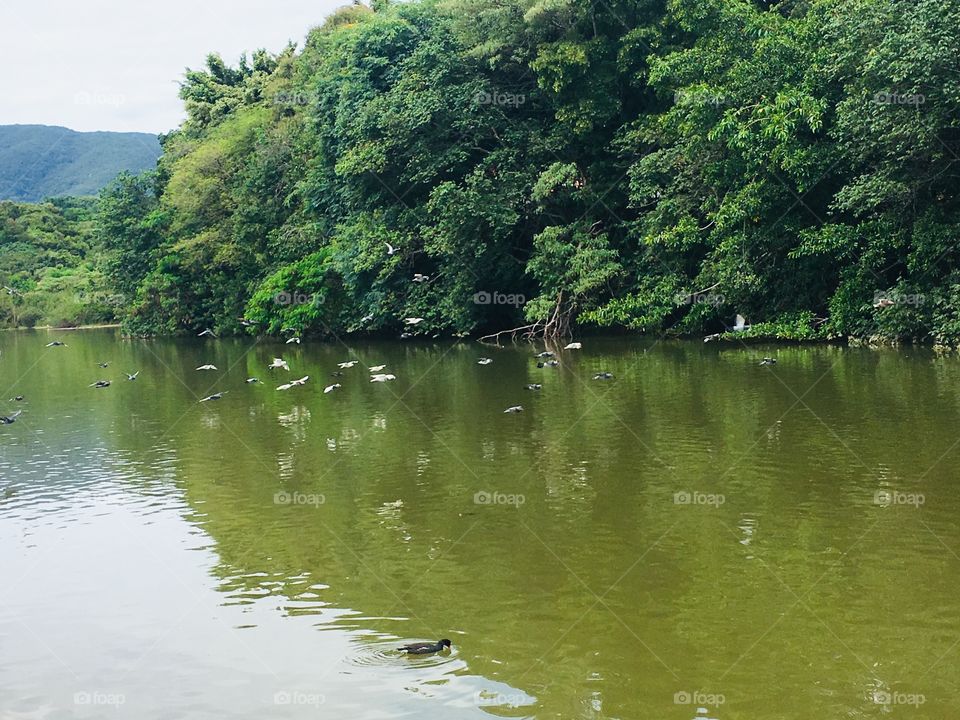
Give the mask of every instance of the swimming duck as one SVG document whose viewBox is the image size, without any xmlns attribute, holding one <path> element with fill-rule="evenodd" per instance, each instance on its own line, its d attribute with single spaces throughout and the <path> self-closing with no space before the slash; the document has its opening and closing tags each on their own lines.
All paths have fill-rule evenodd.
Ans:
<svg viewBox="0 0 960 720">
<path fill-rule="evenodd" d="M 440 652 L 445 649 L 448 649 L 453 645 L 449 639 L 442 639 L 434 643 L 427 642 L 408 644 L 397 649 L 406 652 L 409 654 L 415 654 L 419 655 L 426 654 L 430 654 Z"/>
</svg>

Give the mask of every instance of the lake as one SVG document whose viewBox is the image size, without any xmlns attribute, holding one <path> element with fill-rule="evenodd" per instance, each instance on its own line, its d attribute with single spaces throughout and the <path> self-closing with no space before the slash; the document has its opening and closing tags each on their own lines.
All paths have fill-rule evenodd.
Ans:
<svg viewBox="0 0 960 720">
<path fill-rule="evenodd" d="M 288 345 L 253 338 L 125 340 L 115 330 L 0 332 L 0 415 L 23 409 L 15 423 L 0 427 L 0 717 L 7 718 L 648 718 L 953 718 L 960 666 L 960 496 L 957 466 L 960 419 L 960 360 L 921 349 L 879 350 L 825 346 L 758 346 L 630 338 L 584 338 L 582 351 L 556 350 L 560 366 L 536 368 L 537 345 L 485 346 L 472 341 L 311 343 Z M 449 653 L 407 658 L 394 649 L 406 642 L 440 638 L 454 642 Z M 371 384 L 366 367 L 382 364 L 397 380 Z M 292 371 L 266 369 L 275 355 L 287 359 Z M 276 386 L 305 375 L 307 384 L 279 392 Z M 361 361 L 335 379 L 338 362 Z M 225 390 L 219 402 L 197 400 Z"/>
</svg>

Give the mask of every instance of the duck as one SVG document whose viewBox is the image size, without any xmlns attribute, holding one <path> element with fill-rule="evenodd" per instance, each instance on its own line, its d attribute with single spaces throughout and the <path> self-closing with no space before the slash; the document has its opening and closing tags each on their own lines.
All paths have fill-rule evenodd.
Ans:
<svg viewBox="0 0 960 720">
<path fill-rule="evenodd" d="M 426 642 L 408 644 L 397 649 L 400 651 L 418 655 L 431 654 L 443 651 L 444 649 L 448 649 L 452 646 L 452 642 L 448 639 L 441 639 L 434 643 Z"/>
<path fill-rule="evenodd" d="M 769 357 L 765 357 L 761 360 L 760 365 L 762 366 L 775 365 L 778 361 L 774 358 Z"/>
<path fill-rule="evenodd" d="M 17 402 L 21 402 L 24 400 L 24 396 L 22 395 L 18 395 L 14 397 L 13 400 Z"/>
</svg>

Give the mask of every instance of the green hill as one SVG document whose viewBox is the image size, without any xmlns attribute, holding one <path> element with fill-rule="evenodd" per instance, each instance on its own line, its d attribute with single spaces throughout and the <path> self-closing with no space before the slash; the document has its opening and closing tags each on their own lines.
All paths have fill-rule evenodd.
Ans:
<svg viewBox="0 0 960 720">
<path fill-rule="evenodd" d="M 119 173 L 125 170 L 136 173 L 153 168 L 161 152 L 158 136 L 145 133 L 78 132 L 62 127 L 35 125 L 0 125 L 0 199 L 33 202 L 56 196 L 95 195 Z"/>
</svg>

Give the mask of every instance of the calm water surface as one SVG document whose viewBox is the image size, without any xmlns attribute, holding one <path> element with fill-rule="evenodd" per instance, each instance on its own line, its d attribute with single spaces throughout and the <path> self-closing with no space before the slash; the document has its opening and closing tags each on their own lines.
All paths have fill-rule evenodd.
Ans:
<svg viewBox="0 0 960 720">
<path fill-rule="evenodd" d="M 957 718 L 960 652 L 960 487 L 960 361 L 916 350 L 894 352 L 824 347 L 750 348 L 635 339 L 587 339 L 581 352 L 560 352 L 561 367 L 537 369 L 530 346 L 491 348 L 472 343 L 255 344 L 253 340 L 123 340 L 112 331 L 0 333 L 0 415 L 22 408 L 20 419 L 0 432 L 0 718 L 618 718 Z M 363 366 L 343 371 L 342 390 L 324 395 L 337 362 L 354 358 L 366 366 L 386 363 L 396 382 L 372 385 Z M 451 653 L 409 660 L 393 651 L 400 641 L 452 638 Z M 310 374 L 307 385 L 278 393 L 278 383 Z M 288 359 L 292 373 L 265 369 L 276 354 Z M 199 397 L 226 390 L 220 402 L 197 403 Z M 779 359 L 773 368 L 757 366 L 764 354 Z M 106 390 L 87 387 L 100 378 L 114 381 Z M 612 381 L 592 381 L 600 370 L 615 373 Z M 57 337 L 68 347 L 43 347 Z"/>
</svg>

